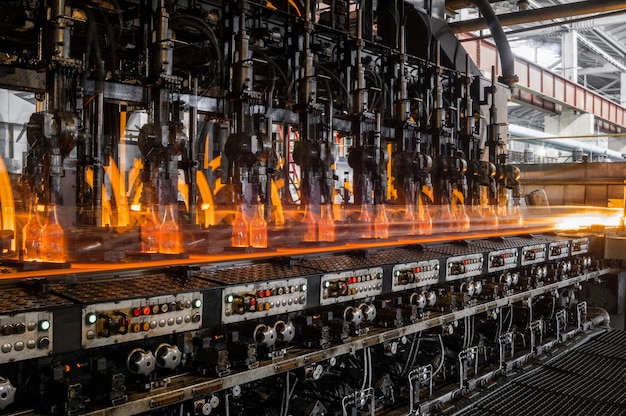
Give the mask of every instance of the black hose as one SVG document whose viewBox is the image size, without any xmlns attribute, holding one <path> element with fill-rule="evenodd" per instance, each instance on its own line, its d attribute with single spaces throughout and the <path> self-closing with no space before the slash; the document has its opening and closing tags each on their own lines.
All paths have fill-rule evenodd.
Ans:
<svg viewBox="0 0 626 416">
<path fill-rule="evenodd" d="M 488 25 L 490 31 L 496 44 L 500 57 L 503 75 L 498 80 L 512 87 L 514 83 L 518 82 L 519 78 L 515 75 L 514 64 L 514 56 L 511 50 L 507 37 L 495 13 L 488 0 L 471 0 L 477 6 L 484 17 Z"/>
</svg>

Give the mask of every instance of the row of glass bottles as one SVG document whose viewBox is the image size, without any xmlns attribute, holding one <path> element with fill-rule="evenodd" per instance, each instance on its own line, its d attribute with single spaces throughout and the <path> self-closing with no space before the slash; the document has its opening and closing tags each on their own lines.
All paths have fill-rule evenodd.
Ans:
<svg viewBox="0 0 626 416">
<path fill-rule="evenodd" d="M 333 216 L 332 205 L 328 204 L 324 204 L 320 206 L 320 214 L 319 219 L 311 207 L 306 207 L 303 220 L 305 224 L 306 228 L 303 239 L 304 242 L 335 242 L 335 226 Z"/>
<path fill-rule="evenodd" d="M 29 208 L 29 215 L 27 223 L 23 226 L 22 237 L 23 261 L 30 261 L 55 262 L 65 262 L 65 257 L 64 248 L 65 244 L 64 239 L 64 231 L 58 220 L 57 208 L 55 204 L 52 204 L 47 207 L 47 221 L 42 225 L 40 213 L 40 206 L 36 204 L 32 204 Z"/>
<path fill-rule="evenodd" d="M 174 213 L 174 204 L 164 206 L 163 216 L 161 221 L 158 220 L 156 209 L 153 205 L 148 206 L 145 216 L 141 224 L 141 235 L 142 253 L 149 253 L 178 254 L 183 253 L 180 231 Z"/>
<path fill-rule="evenodd" d="M 267 223 L 264 218 L 264 208 L 263 204 L 257 204 L 254 211 L 254 216 L 252 220 L 248 222 L 241 206 L 239 206 L 232 223 L 232 234 L 231 245 L 234 247 L 243 247 L 268 248 Z"/>
</svg>

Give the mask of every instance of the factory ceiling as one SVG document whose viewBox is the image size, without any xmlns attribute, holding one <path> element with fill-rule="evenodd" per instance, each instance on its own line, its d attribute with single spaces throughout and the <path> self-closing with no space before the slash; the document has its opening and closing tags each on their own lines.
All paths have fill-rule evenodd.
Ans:
<svg viewBox="0 0 626 416">
<path fill-rule="evenodd" d="M 626 1 L 607 0 L 607 1 L 532 0 L 524 1 L 511 0 L 494 2 L 491 4 L 499 18 L 515 53 L 525 53 L 525 57 L 561 75 L 565 75 L 563 44 L 564 34 L 575 32 L 577 41 L 577 74 L 573 80 L 595 92 L 600 94 L 617 103 L 623 104 L 626 100 L 625 92 L 626 72 L 626 25 L 624 21 L 626 14 Z M 451 16 L 450 23 L 452 30 L 458 33 L 470 31 L 478 36 L 491 37 L 477 8 L 472 7 L 471 1 L 450 0 L 445 4 Z M 509 109 L 509 121 L 538 129 L 543 129 L 543 121 L 546 114 L 521 106 Z"/>
</svg>

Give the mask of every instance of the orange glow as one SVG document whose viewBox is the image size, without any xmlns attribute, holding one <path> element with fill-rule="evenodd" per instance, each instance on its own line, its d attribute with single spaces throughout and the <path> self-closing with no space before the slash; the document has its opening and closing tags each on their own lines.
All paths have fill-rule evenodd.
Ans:
<svg viewBox="0 0 626 416">
<path fill-rule="evenodd" d="M 48 262 L 65 262 L 65 255 L 64 251 L 65 243 L 64 232 L 59 222 L 57 214 L 57 208 L 55 204 L 48 206 L 48 219 L 41 231 L 41 257 Z"/>
<path fill-rule="evenodd" d="M 130 222 L 129 208 L 125 191 L 124 179 L 125 173 L 120 174 L 120 170 L 111 156 L 109 159 L 109 166 L 103 167 L 109 179 L 112 190 L 112 194 L 108 201 L 115 201 L 115 205 L 117 209 L 117 221 L 113 222 L 114 218 L 111 218 L 111 223 L 113 226 L 122 227 L 128 226 Z"/>
<path fill-rule="evenodd" d="M 201 209 L 204 214 L 204 220 L 203 224 L 205 228 L 214 225 L 215 225 L 215 207 L 212 193 L 208 182 L 204 173 L 199 169 L 196 173 L 196 183 L 202 200 Z M 199 217 L 197 221 L 201 221 Z"/>
<path fill-rule="evenodd" d="M 6 230 L 10 230 L 14 232 L 14 237 L 12 240 L 12 250 L 15 250 L 15 208 L 11 184 L 7 168 L 2 157 L 0 157 L 0 206 L 2 209 L 0 228 Z"/>
</svg>

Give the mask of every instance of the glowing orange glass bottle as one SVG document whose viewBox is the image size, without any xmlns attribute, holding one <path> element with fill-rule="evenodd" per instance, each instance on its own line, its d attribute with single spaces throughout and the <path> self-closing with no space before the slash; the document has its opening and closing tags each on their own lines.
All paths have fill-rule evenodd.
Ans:
<svg viewBox="0 0 626 416">
<path fill-rule="evenodd" d="M 326 204 L 321 206 L 321 214 L 319 222 L 319 241 L 331 242 L 335 242 L 335 226 L 333 216 L 333 212 L 332 205 Z"/>
<path fill-rule="evenodd" d="M 42 226 L 39 215 L 37 204 L 32 204 L 29 208 L 29 215 L 27 223 L 24 226 L 22 232 L 23 261 L 42 261 L 41 255 L 42 233 Z"/>
<path fill-rule="evenodd" d="M 268 244 L 267 229 L 267 223 L 264 218 L 263 204 L 257 204 L 254 217 L 250 223 L 250 245 L 255 248 L 267 248 Z"/>
<path fill-rule="evenodd" d="M 42 229 L 42 237 L 41 256 L 45 262 L 65 262 L 64 247 L 64 232 L 58 220 L 57 207 L 55 204 L 51 204 L 48 208 L 48 218 L 46 223 Z"/>
<path fill-rule="evenodd" d="M 182 253 L 182 247 L 180 231 L 174 215 L 174 205 L 170 204 L 165 207 L 163 221 L 160 226 L 159 251 L 165 254 L 178 254 Z"/>
<path fill-rule="evenodd" d="M 148 205 L 145 216 L 141 224 L 141 241 L 142 247 L 141 249 L 143 253 L 156 253 L 159 251 L 160 237 L 160 227 L 155 210 L 153 205 Z"/>
<path fill-rule="evenodd" d="M 234 247 L 249 247 L 249 226 L 244 214 L 241 206 L 239 206 L 237 210 L 234 218 L 231 224 L 232 230 L 231 245 Z"/>
</svg>

